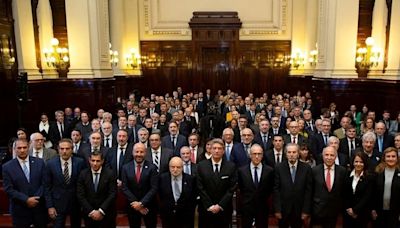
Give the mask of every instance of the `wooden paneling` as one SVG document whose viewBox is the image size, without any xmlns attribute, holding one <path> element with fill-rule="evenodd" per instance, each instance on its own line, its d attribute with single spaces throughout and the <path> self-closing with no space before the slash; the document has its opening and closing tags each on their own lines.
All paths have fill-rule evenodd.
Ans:
<svg viewBox="0 0 400 228">
<path fill-rule="evenodd" d="M 51 9 L 52 11 L 53 27 L 53 31 L 54 37 L 58 39 L 59 41 L 59 46 L 62 47 L 67 47 L 68 49 L 68 37 L 67 32 L 66 17 L 65 4 L 65 0 L 50 0 Z"/>
<path fill-rule="evenodd" d="M 365 43 L 366 38 L 371 36 L 372 28 L 372 22 L 373 10 L 375 2 L 375 0 L 360 0 L 359 3 L 359 12 L 358 31 L 357 42 L 359 45 Z"/>
</svg>

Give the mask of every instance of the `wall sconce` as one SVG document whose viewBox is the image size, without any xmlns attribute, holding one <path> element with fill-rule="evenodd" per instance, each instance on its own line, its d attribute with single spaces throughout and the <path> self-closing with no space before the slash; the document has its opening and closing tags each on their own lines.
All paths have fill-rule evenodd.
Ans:
<svg viewBox="0 0 400 228">
<path fill-rule="evenodd" d="M 318 61 L 318 50 L 316 49 L 312 50 L 311 49 L 309 56 L 309 60 L 308 60 L 311 66 L 316 66 L 316 65 Z"/>
<path fill-rule="evenodd" d="M 366 71 L 368 72 L 371 67 L 376 67 L 378 66 L 381 61 L 382 63 L 381 49 L 378 47 L 374 46 L 374 40 L 372 37 L 368 37 L 365 41 L 366 46 L 358 48 L 357 50 L 356 61 L 356 67 L 358 71 Z"/>
<path fill-rule="evenodd" d="M 54 67 L 58 69 L 56 70 L 64 70 L 68 69 L 69 63 L 69 56 L 68 49 L 64 47 L 58 47 L 59 43 L 58 39 L 52 37 L 51 42 L 51 46 L 53 46 L 49 49 L 45 48 L 43 52 L 45 56 L 45 61 L 48 67 Z"/>
<path fill-rule="evenodd" d="M 130 48 L 130 53 L 126 55 L 125 55 L 127 67 L 132 67 L 134 69 L 139 69 L 141 65 L 141 57 L 137 50 L 133 48 L 131 50 Z"/>
<path fill-rule="evenodd" d="M 290 62 L 291 66 L 297 70 L 300 66 L 304 66 L 307 60 L 306 59 L 306 54 L 303 53 L 300 49 L 296 49 L 294 53 L 291 55 L 291 59 Z"/>
<path fill-rule="evenodd" d="M 111 43 L 109 43 L 109 49 L 110 59 L 110 63 L 112 67 L 116 67 L 118 64 L 119 60 L 118 55 L 118 51 L 114 51 L 111 49 L 112 47 Z"/>
</svg>

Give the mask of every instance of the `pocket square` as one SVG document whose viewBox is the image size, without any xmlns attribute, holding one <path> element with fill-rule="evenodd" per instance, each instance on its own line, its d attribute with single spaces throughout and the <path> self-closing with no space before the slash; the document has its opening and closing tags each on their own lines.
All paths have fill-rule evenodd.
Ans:
<svg viewBox="0 0 400 228">
<path fill-rule="evenodd" d="M 225 179 L 229 178 L 229 176 L 222 176 L 221 179 Z"/>
</svg>

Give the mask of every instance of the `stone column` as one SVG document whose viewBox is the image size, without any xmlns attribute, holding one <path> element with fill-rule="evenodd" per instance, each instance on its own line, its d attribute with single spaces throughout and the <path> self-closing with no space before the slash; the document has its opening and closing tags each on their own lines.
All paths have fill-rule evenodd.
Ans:
<svg viewBox="0 0 400 228">
<path fill-rule="evenodd" d="M 122 48 L 122 55 L 120 54 L 123 59 L 122 64 L 123 62 L 127 74 L 132 75 L 141 75 L 142 73 L 140 69 L 133 70 L 129 67 L 126 66 L 126 61 L 124 57 L 127 54 L 129 54 L 130 49 L 134 48 L 140 53 L 140 45 L 139 22 L 139 11 L 140 11 L 139 7 L 138 0 L 124 0 L 124 8 L 125 22 L 124 27 L 125 35 L 124 42 Z"/>
<path fill-rule="evenodd" d="M 28 72 L 28 80 L 42 79 L 41 75 L 36 64 L 35 43 L 33 26 L 32 9 L 30 0 L 13 0 L 12 5 L 12 10 L 14 21 L 14 25 L 16 46 L 16 50 L 18 62 L 18 72 Z"/>
<path fill-rule="evenodd" d="M 391 79 L 400 80 L 400 24 L 400 1 L 396 0 L 393 0 L 392 3 L 391 21 L 390 30 L 389 42 L 388 51 L 388 65 L 386 69 L 385 75 L 384 79 Z"/>
<path fill-rule="evenodd" d="M 123 48 L 124 37 L 125 21 L 124 4 L 124 0 L 112 0 L 109 5 L 110 9 L 110 33 L 112 48 L 113 51 L 117 51 L 119 54 L 119 60 L 118 65 L 113 67 L 113 71 L 115 76 L 125 76 L 124 69 L 126 65 L 123 54 L 124 53 Z"/>
</svg>

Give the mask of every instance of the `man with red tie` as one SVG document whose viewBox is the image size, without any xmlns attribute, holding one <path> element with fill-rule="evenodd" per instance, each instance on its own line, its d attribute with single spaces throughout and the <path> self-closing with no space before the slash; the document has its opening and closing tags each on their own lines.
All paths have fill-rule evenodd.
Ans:
<svg viewBox="0 0 400 228">
<path fill-rule="evenodd" d="M 143 217 L 146 228 L 155 228 L 157 223 L 157 208 L 156 197 L 158 182 L 158 176 L 157 167 L 149 161 L 145 160 L 147 150 L 144 144 L 140 143 L 136 143 L 133 148 L 133 154 L 134 160 L 123 166 L 122 175 L 122 184 L 123 182 L 122 190 L 127 199 L 129 204 L 128 211 L 128 219 L 131 228 L 137 228 L 141 227 L 141 220 Z"/>
<path fill-rule="evenodd" d="M 313 168 L 312 172 L 313 178 L 313 191 L 314 193 L 312 203 L 313 201 L 312 210 L 313 213 L 312 218 L 312 226 L 330 227 L 334 228 L 336 225 L 337 218 L 342 209 L 342 201 L 344 192 L 346 173 L 346 169 L 343 167 L 334 163 L 337 155 L 336 149 L 330 146 L 324 148 L 322 153 L 323 159 L 323 163 Z"/>
</svg>

